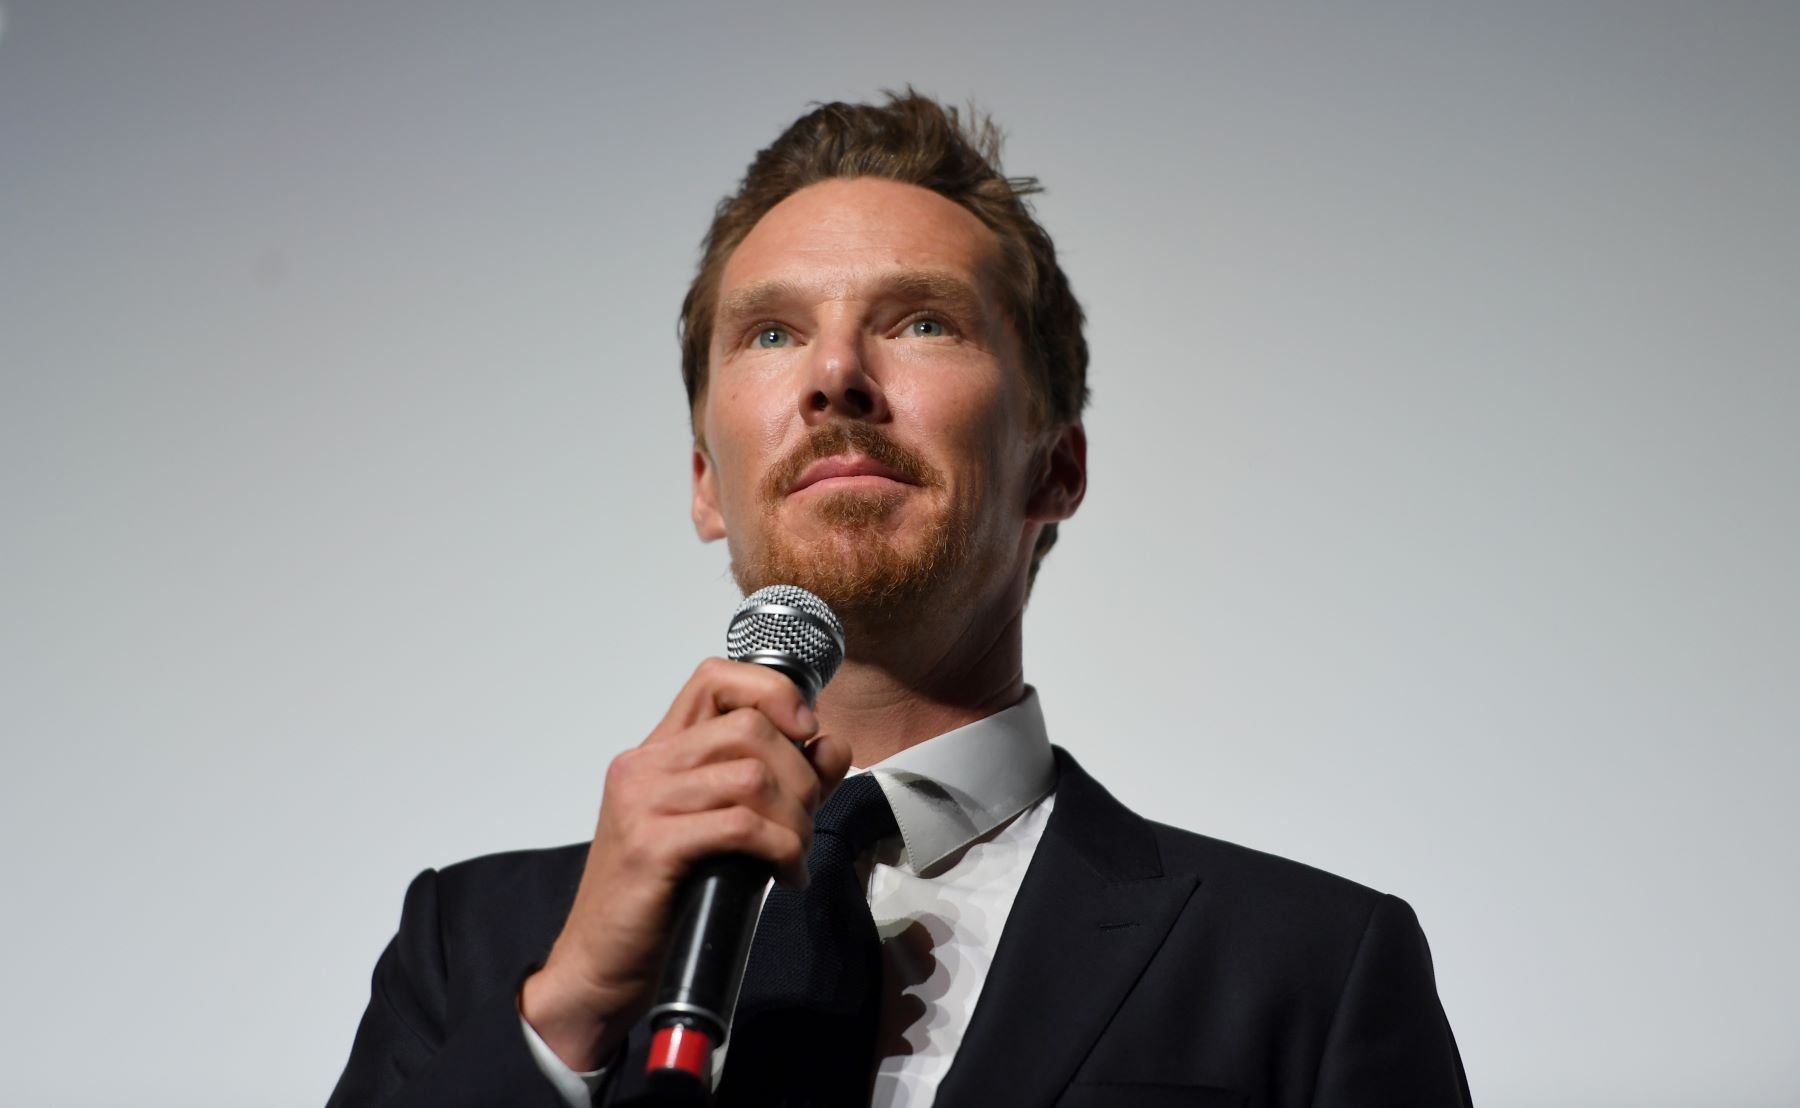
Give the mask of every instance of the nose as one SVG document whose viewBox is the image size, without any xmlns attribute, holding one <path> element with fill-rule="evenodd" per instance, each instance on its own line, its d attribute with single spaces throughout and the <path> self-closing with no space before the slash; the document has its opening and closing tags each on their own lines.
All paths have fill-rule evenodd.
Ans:
<svg viewBox="0 0 1800 1108">
<path fill-rule="evenodd" d="M 842 333 L 834 335 L 820 335 L 815 342 L 807 394 L 803 404 L 803 414 L 809 423 L 820 423 L 833 416 L 871 422 L 884 422 L 889 416 L 884 393 L 876 377 L 870 370 L 861 333 Z"/>
</svg>

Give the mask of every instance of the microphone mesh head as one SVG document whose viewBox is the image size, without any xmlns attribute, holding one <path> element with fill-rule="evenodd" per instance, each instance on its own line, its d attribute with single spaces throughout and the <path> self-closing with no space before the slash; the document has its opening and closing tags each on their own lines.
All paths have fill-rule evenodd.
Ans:
<svg viewBox="0 0 1800 1108">
<path fill-rule="evenodd" d="M 843 626 L 824 601 L 808 591 L 793 585 L 771 585 L 758 590 L 746 598 L 734 614 L 727 630 L 727 656 L 735 662 L 779 657 L 806 668 L 816 680 L 811 691 L 815 692 L 830 680 L 843 661 L 845 648 Z"/>
</svg>

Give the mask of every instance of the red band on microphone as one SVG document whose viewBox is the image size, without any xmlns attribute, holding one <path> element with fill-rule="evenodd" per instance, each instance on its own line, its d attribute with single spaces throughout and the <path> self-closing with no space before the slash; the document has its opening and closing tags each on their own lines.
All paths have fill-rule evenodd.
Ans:
<svg viewBox="0 0 1800 1108">
<path fill-rule="evenodd" d="M 700 1030 L 685 1025 L 676 1025 L 655 1030 L 648 1054 L 646 1072 L 672 1069 L 690 1074 L 705 1087 L 710 1087 L 710 1061 L 713 1045 L 709 1036 Z"/>
</svg>

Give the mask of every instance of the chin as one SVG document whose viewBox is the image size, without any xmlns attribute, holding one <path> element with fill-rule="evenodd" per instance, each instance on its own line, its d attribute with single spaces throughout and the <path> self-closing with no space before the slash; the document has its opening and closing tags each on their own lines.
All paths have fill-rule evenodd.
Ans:
<svg viewBox="0 0 1800 1108">
<path fill-rule="evenodd" d="M 800 507 L 808 531 L 823 532 L 824 536 L 856 541 L 877 532 L 892 530 L 904 525 L 903 515 L 907 502 L 907 493 L 896 489 L 879 491 L 842 490 L 817 496 Z"/>
<path fill-rule="evenodd" d="M 732 574 L 746 594 L 769 584 L 791 584 L 810 590 L 831 606 L 841 619 L 858 622 L 894 616 L 953 587 L 968 567 L 969 531 L 941 519 L 925 526 L 906 526 L 886 504 L 835 503 L 831 513 L 836 517 L 816 537 L 804 538 L 788 533 L 765 534 L 753 550 L 732 550 Z M 855 502 L 871 499 L 857 495 Z"/>
</svg>

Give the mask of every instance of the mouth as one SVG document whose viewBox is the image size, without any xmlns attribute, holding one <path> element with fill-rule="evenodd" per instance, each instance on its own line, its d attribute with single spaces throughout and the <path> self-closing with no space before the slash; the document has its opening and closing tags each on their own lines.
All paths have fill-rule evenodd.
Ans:
<svg viewBox="0 0 1800 1108">
<path fill-rule="evenodd" d="M 826 490 L 851 490 L 858 489 L 875 490 L 902 485 L 917 484 L 895 470 L 861 454 L 823 458 L 811 463 L 787 489 L 789 495 L 811 488 Z"/>
</svg>

